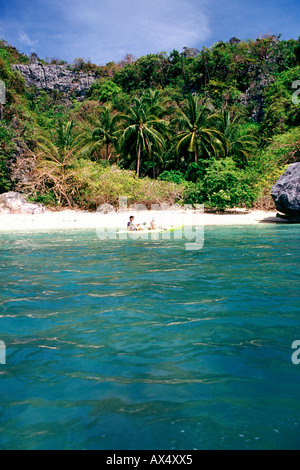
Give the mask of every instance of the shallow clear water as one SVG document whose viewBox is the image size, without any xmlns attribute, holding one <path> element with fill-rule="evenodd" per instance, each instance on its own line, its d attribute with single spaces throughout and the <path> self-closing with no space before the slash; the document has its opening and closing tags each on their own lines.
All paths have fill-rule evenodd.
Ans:
<svg viewBox="0 0 300 470">
<path fill-rule="evenodd" d="M 94 231 L 86 231 L 4 234 L 0 235 L 0 339 L 6 343 L 6 364 L 0 365 L 0 449 L 274 449 L 300 449 L 300 366 L 292 363 L 292 341 L 300 340 L 299 299 L 300 263 L 299 226 L 263 225 L 238 227 L 206 227 L 204 249 L 197 251 L 185 251 L 183 240 L 157 240 L 100 241 Z"/>
</svg>

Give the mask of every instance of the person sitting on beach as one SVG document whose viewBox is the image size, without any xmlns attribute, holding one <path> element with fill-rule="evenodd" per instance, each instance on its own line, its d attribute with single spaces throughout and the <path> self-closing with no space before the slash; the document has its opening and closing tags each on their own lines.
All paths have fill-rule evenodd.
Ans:
<svg viewBox="0 0 300 470">
<path fill-rule="evenodd" d="M 133 221 L 134 221 L 134 216 L 130 216 L 129 218 L 129 222 L 127 224 L 127 230 L 131 231 L 135 231 L 137 230 L 137 226 L 135 225 Z"/>
<path fill-rule="evenodd" d="M 156 224 L 155 219 L 152 219 L 150 223 L 150 229 L 153 230 L 158 229 L 158 228 Z"/>
<path fill-rule="evenodd" d="M 127 224 L 127 230 L 130 231 L 134 231 L 145 230 L 145 227 L 140 224 L 135 225 L 133 221 L 134 221 L 134 216 L 130 216 L 129 221 Z"/>
</svg>

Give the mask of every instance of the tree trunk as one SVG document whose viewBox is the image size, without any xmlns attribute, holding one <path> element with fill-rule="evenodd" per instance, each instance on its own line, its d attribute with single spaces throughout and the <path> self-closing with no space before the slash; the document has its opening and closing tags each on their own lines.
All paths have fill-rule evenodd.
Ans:
<svg viewBox="0 0 300 470">
<path fill-rule="evenodd" d="M 0 120 L 3 120 L 4 118 L 3 108 L 3 104 L 0 104 Z"/>
<path fill-rule="evenodd" d="M 153 178 L 154 180 L 156 176 L 155 165 L 155 158 L 154 151 L 152 156 L 153 170 Z M 146 140 L 145 139 L 145 144 L 147 149 L 149 160 L 151 160 L 151 153 L 148 141 Z"/>
<path fill-rule="evenodd" d="M 140 163 L 141 147 L 139 143 L 138 150 L 137 166 L 137 175 L 139 178 L 140 167 Z"/>
</svg>

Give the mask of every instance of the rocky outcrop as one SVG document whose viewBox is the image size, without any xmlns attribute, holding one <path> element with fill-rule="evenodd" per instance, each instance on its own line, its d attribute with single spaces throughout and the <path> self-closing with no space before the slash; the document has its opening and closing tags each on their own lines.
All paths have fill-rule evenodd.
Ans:
<svg viewBox="0 0 300 470">
<path fill-rule="evenodd" d="M 263 74 L 259 74 L 246 91 L 242 95 L 240 99 L 242 105 L 248 107 L 252 108 L 251 118 L 256 122 L 260 122 L 263 117 L 263 108 L 265 103 L 265 99 L 264 94 L 267 87 L 274 82 L 273 76 L 268 76 Z"/>
<path fill-rule="evenodd" d="M 271 195 L 274 201 L 277 210 L 291 217 L 293 221 L 300 221 L 300 162 L 296 163 L 290 164 L 285 172 L 274 185 L 271 190 Z"/>
<path fill-rule="evenodd" d="M 28 203 L 24 197 L 20 193 L 16 192 L 8 192 L 0 195 L 0 214 L 39 214 L 45 212 L 46 208 L 42 204 L 32 203 Z"/>
<path fill-rule="evenodd" d="M 25 85 L 28 87 L 34 87 L 46 90 L 57 90 L 64 93 L 74 92 L 79 96 L 83 96 L 97 77 L 95 74 L 91 74 L 73 71 L 68 65 L 57 65 L 53 64 L 49 65 L 42 64 L 41 62 L 35 61 L 28 65 L 20 64 L 11 65 L 13 69 L 19 71 L 25 79 Z"/>
</svg>

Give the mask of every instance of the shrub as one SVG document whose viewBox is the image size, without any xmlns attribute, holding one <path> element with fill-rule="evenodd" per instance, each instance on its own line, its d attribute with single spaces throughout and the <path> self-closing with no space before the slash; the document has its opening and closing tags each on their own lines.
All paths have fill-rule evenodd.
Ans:
<svg viewBox="0 0 300 470">
<path fill-rule="evenodd" d="M 35 194 L 27 198 L 29 202 L 34 202 L 43 204 L 49 206 L 56 206 L 58 203 L 57 199 L 54 193 L 50 190 L 47 194 L 42 194 L 37 191 Z"/>
<path fill-rule="evenodd" d="M 199 204 L 203 204 L 206 198 L 206 195 L 203 187 L 203 183 L 201 182 L 194 183 L 192 182 L 188 182 L 185 189 L 184 196 L 184 203 L 186 204 L 190 204 L 194 205 Z"/>
<path fill-rule="evenodd" d="M 189 165 L 185 175 L 185 178 L 189 181 L 195 182 L 203 180 L 204 177 L 206 173 L 206 171 L 210 164 L 210 160 L 201 160 L 197 163 L 193 162 Z"/>
<path fill-rule="evenodd" d="M 122 92 L 122 89 L 117 84 L 110 80 L 103 81 L 103 79 L 98 79 L 93 82 L 87 93 L 87 96 L 94 100 L 98 100 L 101 102 L 106 102 L 110 100 Z"/>
<path fill-rule="evenodd" d="M 126 196 L 129 204 L 140 203 L 145 205 L 150 208 L 151 204 L 160 204 L 164 202 L 172 205 L 183 197 L 184 187 L 171 182 L 158 181 L 147 178 L 138 179 L 134 171 L 126 170 L 121 170 L 115 164 L 108 168 L 100 167 L 97 163 L 84 160 L 80 164 L 81 168 L 76 172 L 75 183 L 78 189 L 78 197 L 77 199 L 81 206 L 91 209 L 105 203 L 114 205 L 117 208 L 120 196 Z"/>
<path fill-rule="evenodd" d="M 185 183 L 185 179 L 183 173 L 177 170 L 172 170 L 168 171 L 165 171 L 159 175 L 158 179 L 162 181 L 174 182 L 178 184 L 182 184 Z"/>
<path fill-rule="evenodd" d="M 223 211 L 227 208 L 242 206 L 251 207 L 255 198 L 255 194 L 251 186 L 246 173 L 242 170 L 236 168 L 234 161 L 230 157 L 223 160 L 215 160 L 207 171 L 203 184 L 206 197 L 206 205 L 217 209 L 218 210 Z"/>
<path fill-rule="evenodd" d="M 8 126 L 4 124 L 0 124 L 0 193 L 2 193 L 11 190 L 11 183 L 10 174 L 9 159 L 13 159 L 14 148 L 14 144 L 12 143 L 13 135 L 11 131 Z"/>
<path fill-rule="evenodd" d="M 250 180 L 246 172 L 236 167 L 234 162 L 230 157 L 223 160 L 211 160 L 210 166 L 207 168 L 205 176 L 202 180 L 195 183 L 191 183 L 186 187 L 184 202 L 190 204 L 204 204 L 208 208 L 214 208 L 219 211 L 223 211 L 227 208 L 242 206 L 251 207 L 255 197 L 255 193 L 250 183 Z"/>
<path fill-rule="evenodd" d="M 274 202 L 270 195 L 271 188 L 283 173 L 289 164 L 300 161 L 300 128 L 299 127 L 288 130 L 288 132 L 273 137 L 269 145 L 263 150 L 258 151 L 250 163 L 247 172 L 251 180 L 255 192 L 257 196 L 255 202 L 255 207 L 263 209 L 275 209 Z"/>
</svg>

